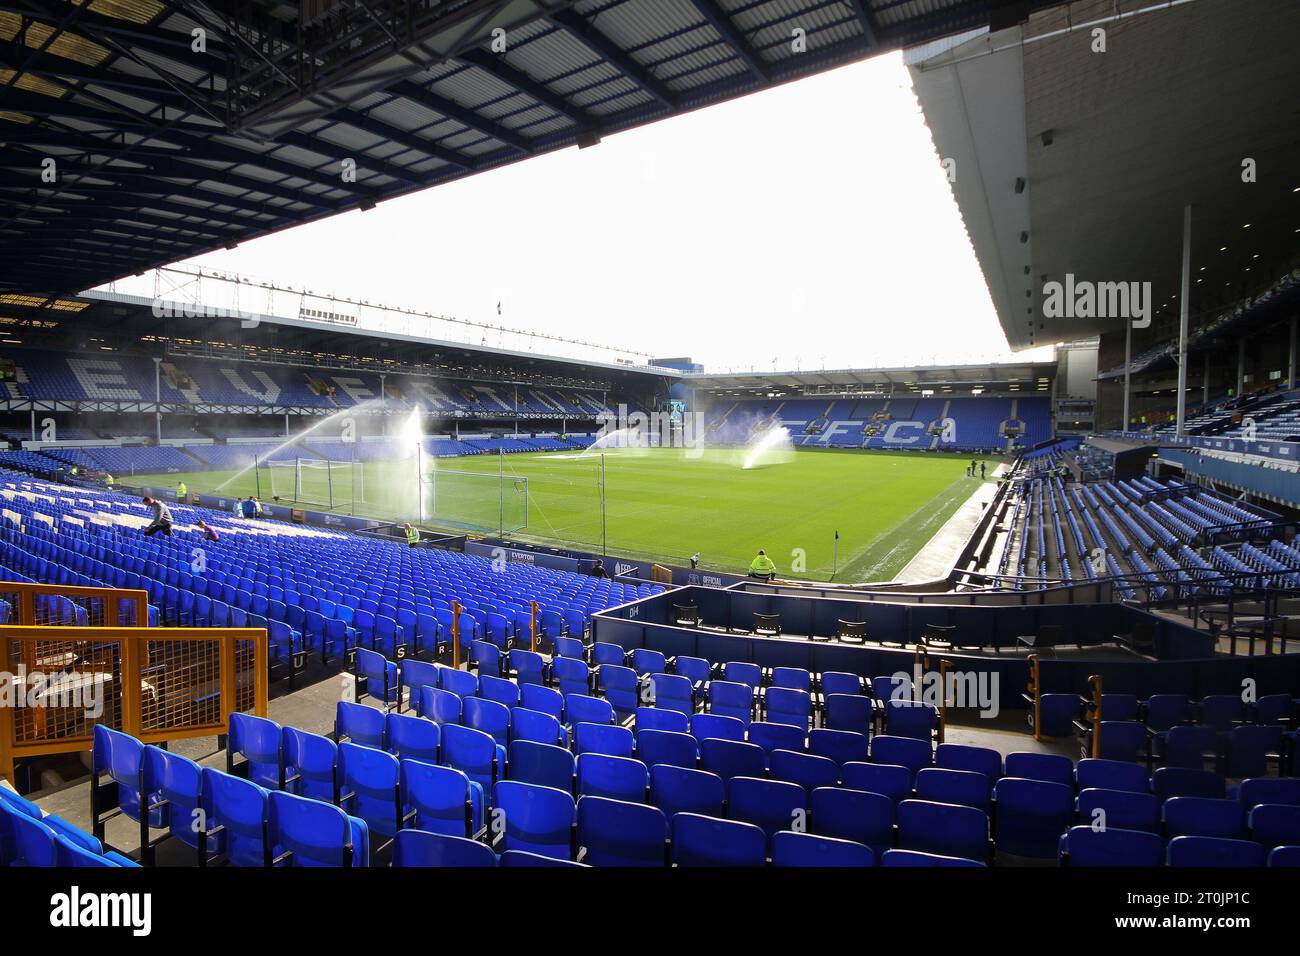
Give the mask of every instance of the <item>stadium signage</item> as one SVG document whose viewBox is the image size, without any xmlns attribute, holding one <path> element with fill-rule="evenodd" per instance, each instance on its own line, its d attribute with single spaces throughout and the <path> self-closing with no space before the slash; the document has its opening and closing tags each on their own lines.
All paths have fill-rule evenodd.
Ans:
<svg viewBox="0 0 1300 956">
<path fill-rule="evenodd" d="M 1132 320 L 1134 328 L 1146 328 L 1151 324 L 1152 282 L 1094 282 L 1086 280 L 1076 280 L 1072 273 L 1066 273 L 1064 284 L 1053 280 L 1043 286 L 1043 314 L 1049 318 L 1091 318 Z"/>
</svg>

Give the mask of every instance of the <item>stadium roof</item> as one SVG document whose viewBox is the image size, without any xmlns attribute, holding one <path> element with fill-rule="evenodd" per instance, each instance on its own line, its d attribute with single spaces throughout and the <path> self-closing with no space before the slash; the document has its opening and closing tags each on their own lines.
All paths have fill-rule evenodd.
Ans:
<svg viewBox="0 0 1300 956">
<path fill-rule="evenodd" d="M 758 394 L 791 390 L 805 391 L 814 390 L 830 394 L 838 390 L 861 392 L 876 390 L 887 392 L 901 388 L 920 390 L 967 386 L 1019 387 L 1026 391 L 1036 389 L 1039 383 L 1049 383 L 1056 375 L 1056 362 L 1052 361 L 960 366 L 942 366 L 884 369 L 865 369 L 707 374 L 690 374 L 683 376 L 682 381 L 696 389 L 730 392 L 751 392 Z"/>
<path fill-rule="evenodd" d="M 1068 7 L 1036 11 L 1021 28 L 967 37 L 909 55 L 915 85 L 941 156 L 955 160 L 953 188 L 1009 343 L 1015 349 L 1124 328 L 1121 320 L 1045 317 L 1042 308 L 1043 285 L 1069 275 L 1096 282 L 1151 281 L 1157 322 L 1177 317 L 1181 270 L 1184 204 L 1192 203 L 1192 314 L 1219 309 L 1272 283 L 1300 255 L 1300 114 L 1295 97 L 1300 75 L 1294 40 L 1300 33 L 1300 5 L 1291 0 L 1173 0 L 1079 0 Z M 1106 52 L 1092 52 L 1096 28 L 1105 29 Z M 1253 159 L 1257 182 L 1243 182 L 1243 162 Z"/>
<path fill-rule="evenodd" d="M 525 351 L 429 335 L 419 323 L 406 329 L 351 326 L 272 314 L 247 308 L 240 312 L 188 301 L 181 296 L 159 298 L 97 290 L 66 298 L 48 298 L 24 294 L 0 293 L 0 346 L 72 351 L 121 350 L 165 347 L 167 354 L 341 367 L 397 372 L 439 369 L 450 375 L 470 365 L 497 368 L 525 374 L 636 386 L 677 377 L 677 371 L 641 364 L 581 359 L 539 351 Z"/>
<path fill-rule="evenodd" d="M 990 24 L 1000 27 L 1060 0 L 384 0 L 201 0 L 0 0 L 0 289 L 71 293 L 143 270 L 574 144 L 591 146 L 609 134 L 896 48 Z M 348 160 L 355 160 L 355 182 L 343 178 Z"/>
</svg>

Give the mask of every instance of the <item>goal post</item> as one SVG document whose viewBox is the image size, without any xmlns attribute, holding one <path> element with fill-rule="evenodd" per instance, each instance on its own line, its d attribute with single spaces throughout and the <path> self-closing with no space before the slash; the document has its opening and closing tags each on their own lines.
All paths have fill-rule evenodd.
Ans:
<svg viewBox="0 0 1300 956">
<path fill-rule="evenodd" d="M 434 526 L 496 534 L 504 534 L 521 531 L 528 527 L 529 503 L 529 486 L 527 477 L 498 474 L 487 474 L 435 469 L 423 477 L 422 500 L 423 522 Z"/>
<path fill-rule="evenodd" d="M 291 501 L 298 504 L 314 505 L 332 510 L 336 502 L 342 499 L 352 479 L 350 463 L 322 459 L 297 457 L 292 459 L 271 460 L 264 463 L 270 478 L 272 498 Z"/>
</svg>

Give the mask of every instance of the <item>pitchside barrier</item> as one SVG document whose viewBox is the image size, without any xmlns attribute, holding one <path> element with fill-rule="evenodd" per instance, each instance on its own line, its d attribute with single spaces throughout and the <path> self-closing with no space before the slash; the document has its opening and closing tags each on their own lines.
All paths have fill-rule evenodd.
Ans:
<svg viewBox="0 0 1300 956">
<path fill-rule="evenodd" d="M 102 724 L 150 743 L 223 734 L 233 711 L 266 715 L 268 659 L 267 637 L 265 629 L 155 628 L 122 622 L 147 622 L 147 595 L 142 591 L 0 582 L 0 593 L 9 609 L 6 625 L 0 625 L 0 773 L 12 781 L 16 759 L 91 750 L 95 725 Z"/>
<path fill-rule="evenodd" d="M 1300 685 L 1300 654 L 1231 658 L 1213 657 L 1213 641 L 1206 633 L 1124 605 L 1029 606 L 1012 608 L 897 606 L 805 599 L 758 607 L 729 604 L 744 592 L 686 587 L 593 615 L 594 639 L 632 649 L 643 647 L 669 654 L 697 656 L 713 662 L 747 661 L 766 666 L 802 667 L 814 671 L 843 671 L 869 678 L 914 670 L 917 645 L 928 624 L 957 628 L 950 636 L 957 645 L 965 645 L 980 632 L 1003 647 L 1019 643 L 1018 636 L 1038 634 L 1040 627 L 1061 627 L 1057 644 L 1113 644 L 1117 635 L 1130 634 L 1140 625 L 1149 626 L 1160 660 L 1096 660 L 1081 656 L 1041 662 L 1043 690 L 1087 694 L 1089 678 L 1102 674 L 1110 691 L 1146 695 L 1171 691 L 1195 696 L 1241 693 L 1244 679 L 1254 679 L 1258 694 L 1291 693 Z M 967 655 L 960 650 L 930 651 L 932 659 L 948 661 L 950 671 L 995 681 L 1000 709 L 1022 709 L 1031 669 L 1028 656 Z M 845 619 L 865 622 L 868 639 L 898 642 L 896 648 L 847 643 L 828 638 L 839 629 L 834 616 L 857 609 L 863 617 Z M 754 613 L 779 613 L 782 636 L 754 636 Z M 673 607 L 697 607 L 702 628 L 670 623 L 678 614 Z M 825 639 L 803 637 L 802 626 L 831 623 L 816 633 Z M 710 628 L 726 626 L 729 613 L 738 630 L 728 634 Z M 827 606 L 797 608 L 798 604 Z"/>
</svg>

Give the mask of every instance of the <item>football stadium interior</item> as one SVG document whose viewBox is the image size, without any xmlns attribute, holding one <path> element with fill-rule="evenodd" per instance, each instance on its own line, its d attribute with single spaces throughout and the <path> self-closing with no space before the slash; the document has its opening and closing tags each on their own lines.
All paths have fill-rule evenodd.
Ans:
<svg viewBox="0 0 1300 956">
<path fill-rule="evenodd" d="M 1300 138 L 1300 8 L 1291 0 L 302 0 L 16 0 L 0 8 L 0 862 L 9 867 L 681 867 L 1268 868 L 1300 866 Z M 828 369 L 715 371 L 643 328 L 644 353 L 547 330 L 518 336 L 440 315 L 435 286 L 419 312 L 217 271 L 184 260 L 539 156 L 900 50 L 1004 334 L 1018 360 L 876 368 L 849 350 Z M 339 182 L 340 158 L 353 156 L 366 175 Z M 555 282 L 582 284 L 577 260 Z"/>
</svg>

